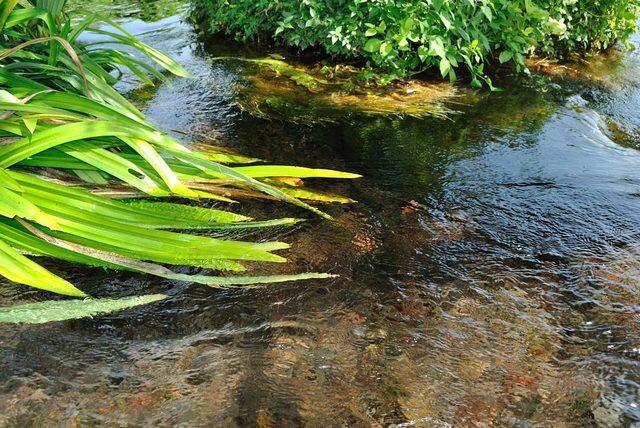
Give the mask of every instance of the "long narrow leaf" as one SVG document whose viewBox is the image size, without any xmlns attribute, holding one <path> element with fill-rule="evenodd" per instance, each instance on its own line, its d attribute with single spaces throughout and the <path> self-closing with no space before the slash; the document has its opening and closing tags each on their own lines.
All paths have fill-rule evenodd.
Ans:
<svg viewBox="0 0 640 428">
<path fill-rule="evenodd" d="M 15 323 L 38 324 L 97 316 L 123 310 L 163 300 L 168 296 L 161 294 L 127 297 L 119 299 L 94 299 L 49 301 L 19 305 L 8 307 L 0 307 L 0 323 Z"/>
<path fill-rule="evenodd" d="M 5 277 L 12 281 L 44 290 L 66 295 L 80 297 L 85 297 L 84 293 L 65 280 L 53 274 L 39 265 L 24 256 L 20 254 L 0 239 L 0 275 Z"/>
</svg>

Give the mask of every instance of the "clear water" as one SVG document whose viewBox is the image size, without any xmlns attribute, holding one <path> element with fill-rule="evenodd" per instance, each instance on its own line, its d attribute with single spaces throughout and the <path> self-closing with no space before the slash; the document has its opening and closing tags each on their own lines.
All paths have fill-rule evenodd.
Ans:
<svg viewBox="0 0 640 428">
<path fill-rule="evenodd" d="M 485 94 L 448 121 L 433 119 L 356 119 L 347 124 L 307 128 L 256 119 L 240 112 L 234 105 L 235 85 L 242 80 L 243 69 L 207 59 L 237 49 L 232 45 L 202 44 L 180 17 L 151 14 L 167 2 L 118 2 L 114 8 L 128 28 L 156 47 L 172 53 L 194 74 L 195 80 L 176 80 L 145 96 L 146 113 L 163 128 L 187 140 L 204 135 L 221 144 L 276 162 L 343 169 L 362 173 L 366 177 L 354 183 L 320 183 L 360 201 L 357 205 L 326 207 L 338 220 L 330 223 L 314 219 L 294 230 L 275 230 L 256 237 L 284 239 L 294 245 L 279 273 L 318 270 L 339 273 L 340 279 L 225 291 L 148 277 L 49 263 L 50 267 L 96 296 L 117 296 L 164 291 L 172 295 L 167 301 L 108 316 L 29 327 L 0 325 L 0 425 L 231 426 L 627 426 L 640 422 L 640 151 L 640 57 L 635 53 L 593 64 L 589 80 L 506 77 L 500 94 Z M 292 207 L 246 201 L 237 211 L 265 218 L 278 214 L 306 215 Z M 23 287 L 2 283 L 2 304 L 50 297 Z"/>
</svg>

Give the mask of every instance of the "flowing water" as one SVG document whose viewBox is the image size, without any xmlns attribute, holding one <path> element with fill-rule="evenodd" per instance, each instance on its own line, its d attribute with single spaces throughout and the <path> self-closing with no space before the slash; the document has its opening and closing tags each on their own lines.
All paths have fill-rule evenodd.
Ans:
<svg viewBox="0 0 640 428">
<path fill-rule="evenodd" d="M 136 91 L 152 121 L 186 141 L 204 134 L 215 143 L 276 162 L 341 169 L 363 173 L 364 179 L 351 183 L 317 183 L 360 201 L 355 205 L 326 207 L 337 220 L 332 223 L 314 219 L 295 229 L 263 232 L 257 239 L 279 238 L 293 244 L 287 265 L 278 267 L 278 272 L 325 271 L 340 273 L 340 279 L 224 291 L 149 277 L 50 263 L 51 267 L 97 297 L 169 292 L 167 301 L 107 316 L 35 326 L 0 326 L 0 425 L 221 426 L 629 426 L 640 421 L 640 55 L 632 53 L 593 62 L 589 79 L 540 76 L 523 79 L 508 76 L 500 84 L 503 90 L 454 107 L 461 112 L 450 119 L 353 118 L 348 123 L 311 127 L 257 119 L 239 111 L 233 102 L 244 71 L 239 65 L 208 61 L 223 53 L 243 54 L 233 45 L 200 42 L 174 2 L 148 1 L 105 3 L 106 7 L 145 41 L 176 56 L 196 77 L 165 84 L 153 92 Z M 237 211 L 265 218 L 276 215 L 307 215 L 289 206 L 244 201 Z M 0 295 L 4 303 L 44 299 L 43 293 L 4 283 Z M 135 82 L 123 82 L 123 90 L 135 88 Z"/>
</svg>

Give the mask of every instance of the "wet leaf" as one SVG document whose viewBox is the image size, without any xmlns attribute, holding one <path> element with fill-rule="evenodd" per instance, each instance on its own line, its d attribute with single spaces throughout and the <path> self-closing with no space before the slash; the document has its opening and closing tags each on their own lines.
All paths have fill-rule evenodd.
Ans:
<svg viewBox="0 0 640 428">
<path fill-rule="evenodd" d="M 0 308 L 0 323 L 16 323 L 37 324 L 96 316 L 96 315 L 109 313 L 155 302 L 166 298 L 167 296 L 160 294 L 137 296 L 118 299 L 96 299 L 74 300 L 48 301 L 43 302 L 26 304 Z"/>
</svg>

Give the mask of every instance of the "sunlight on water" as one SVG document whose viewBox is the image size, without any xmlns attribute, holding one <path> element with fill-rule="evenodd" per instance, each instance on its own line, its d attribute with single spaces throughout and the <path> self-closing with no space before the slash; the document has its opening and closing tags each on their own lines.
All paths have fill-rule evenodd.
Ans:
<svg viewBox="0 0 640 428">
<path fill-rule="evenodd" d="M 83 289 L 107 296 L 167 292 L 172 297 L 155 305 L 92 319 L 26 327 L 0 326 L 0 424 L 11 426 L 51 423 L 126 425 L 253 426 L 518 426 L 622 426 L 640 421 L 640 175 L 640 78 L 638 56 L 633 52 L 615 61 L 592 63 L 590 82 L 539 76 L 521 80 L 510 77 L 499 83 L 505 92 L 477 97 L 449 120 L 361 118 L 337 125 L 308 127 L 252 118 L 235 107 L 236 85 L 243 83 L 243 67 L 207 61 L 236 47 L 200 42 L 171 1 L 119 2 L 103 6 L 146 42 L 173 55 L 195 75 L 193 80 L 175 80 L 154 90 L 140 89 L 129 79 L 122 84 L 160 127 L 186 140 L 201 139 L 273 161 L 350 170 L 366 176 L 358 182 L 334 186 L 360 203 L 351 206 L 326 208 L 338 221 L 331 223 L 314 219 L 296 229 L 261 232 L 260 238 L 281 238 L 294 245 L 284 271 L 317 270 L 341 274 L 335 281 L 277 285 L 260 289 L 223 291 L 147 277 L 51 264 Z M 244 201 L 240 211 L 257 218 L 302 214 L 294 208 Z M 6 302 L 38 299 L 39 293 L 3 283 L 0 294 Z"/>
</svg>

